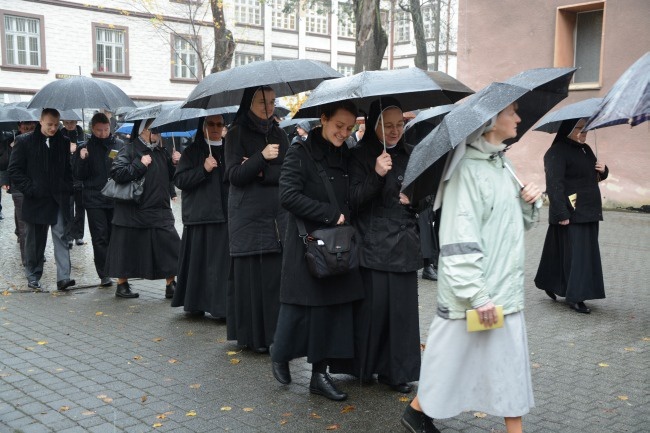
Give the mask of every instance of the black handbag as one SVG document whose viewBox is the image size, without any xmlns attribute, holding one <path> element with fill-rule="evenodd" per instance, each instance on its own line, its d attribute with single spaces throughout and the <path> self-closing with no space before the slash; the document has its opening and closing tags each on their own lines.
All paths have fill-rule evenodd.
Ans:
<svg viewBox="0 0 650 433">
<path fill-rule="evenodd" d="M 304 223 L 301 219 L 296 218 L 299 234 L 305 244 L 305 257 L 309 271 L 315 278 L 323 278 L 345 274 L 357 269 L 359 265 L 356 229 L 352 225 L 346 224 L 316 229 L 311 234 L 307 233 Z M 327 175 L 321 164 L 312 158 L 324 183 L 330 202 L 338 207 L 338 203 Z M 309 150 L 305 148 L 311 159 Z"/>
<path fill-rule="evenodd" d="M 118 183 L 110 177 L 101 191 L 103 195 L 116 201 L 117 202 L 134 202 L 138 204 L 141 202 L 144 189 L 144 183 L 145 179 L 144 176 L 142 178 L 131 181 L 127 183 Z M 132 150 L 132 160 L 133 158 L 133 148 Z"/>
</svg>

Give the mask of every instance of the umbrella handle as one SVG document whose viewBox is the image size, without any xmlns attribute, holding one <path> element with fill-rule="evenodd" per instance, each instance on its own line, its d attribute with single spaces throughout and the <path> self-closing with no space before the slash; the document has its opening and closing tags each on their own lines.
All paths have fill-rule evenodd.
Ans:
<svg viewBox="0 0 650 433">
<path fill-rule="evenodd" d="M 511 168 L 509 164 L 504 161 L 503 163 L 505 167 L 517 183 L 523 190 L 524 186 L 524 185 L 516 175 L 512 168 Z M 543 202 L 541 198 L 537 199 L 534 204 L 535 208 L 539 209 L 543 206 Z"/>
</svg>

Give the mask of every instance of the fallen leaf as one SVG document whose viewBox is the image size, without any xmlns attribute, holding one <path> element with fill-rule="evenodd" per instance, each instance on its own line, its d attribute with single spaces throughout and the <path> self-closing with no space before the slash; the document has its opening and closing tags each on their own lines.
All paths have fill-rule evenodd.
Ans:
<svg viewBox="0 0 650 433">
<path fill-rule="evenodd" d="M 532 367 L 535 368 L 540 368 L 541 366 L 541 364 L 537 363 L 532 363 Z"/>
<path fill-rule="evenodd" d="M 351 412 L 355 410 L 355 406 L 351 405 L 346 405 L 340 412 L 343 414 Z"/>
<path fill-rule="evenodd" d="M 284 419 L 282 420 L 281 420 L 279 424 L 281 425 L 285 425 L 288 421 L 289 420 Z"/>
<path fill-rule="evenodd" d="M 189 417 L 193 417 L 197 415 L 195 411 L 194 410 L 190 410 L 190 411 L 185 414 L 185 415 Z"/>
<path fill-rule="evenodd" d="M 239 364 L 240 362 L 240 360 L 236 358 L 232 358 L 231 360 L 230 358 L 230 363 L 233 364 Z"/>
<path fill-rule="evenodd" d="M 195 384 L 191 384 L 189 387 L 192 389 L 199 389 L 201 386 L 201 384 L 197 384 L 199 383 Z"/>
<path fill-rule="evenodd" d="M 636 351 L 636 348 L 632 347 L 627 347 L 623 349 L 628 352 L 632 352 Z"/>
<path fill-rule="evenodd" d="M 317 414 L 314 412 L 313 411 L 310 415 L 311 418 L 318 419 L 323 418 Z"/>
<path fill-rule="evenodd" d="M 624 395 L 619 395 L 618 398 L 619 400 L 626 401 L 628 400 L 628 396 Z"/>
<path fill-rule="evenodd" d="M 426 344 L 421 343 L 420 346 L 421 351 L 424 351 L 426 347 Z"/>
<path fill-rule="evenodd" d="M 94 314 L 97 316 L 102 316 L 104 313 L 100 311 L 99 311 Z"/>
<path fill-rule="evenodd" d="M 95 414 L 96 412 L 88 410 L 89 411 L 86 411 L 82 412 L 82 415 L 86 416 L 90 416 Z"/>
<path fill-rule="evenodd" d="M 225 343 L 226 341 L 226 339 L 219 339 L 218 338 L 217 343 Z"/>
<path fill-rule="evenodd" d="M 143 402 L 143 403 L 147 401 L 148 397 L 147 395 L 143 395 L 141 398 L 141 402 Z"/>
<path fill-rule="evenodd" d="M 138 360 L 142 359 L 142 356 L 138 355 L 137 355 L 133 357 L 134 360 Z"/>
<path fill-rule="evenodd" d="M 5 290 L 2 292 L 2 296 L 11 296 L 11 293 L 7 290 Z"/>
<path fill-rule="evenodd" d="M 246 407 L 242 409 L 244 412 L 251 412 L 255 409 L 248 407 Z"/>
<path fill-rule="evenodd" d="M 155 342 L 159 342 L 163 340 L 163 338 L 161 337 L 156 337 L 158 338 L 154 338 L 153 341 Z"/>
<path fill-rule="evenodd" d="M 242 352 L 241 350 L 239 351 L 228 351 L 227 354 L 229 356 L 233 356 L 238 354 Z"/>
<path fill-rule="evenodd" d="M 164 414 L 160 414 L 155 417 L 158 419 L 164 419 L 168 416 L 167 415 L 163 413 Z"/>
<path fill-rule="evenodd" d="M 62 406 L 59 410 L 59 412 L 64 412 L 69 410 L 71 408 L 68 406 Z"/>
<path fill-rule="evenodd" d="M 25 349 L 29 351 L 33 351 L 35 349 L 32 347 L 26 347 Z"/>
<path fill-rule="evenodd" d="M 108 397 L 104 398 L 101 400 L 105 403 L 110 403 L 114 400 L 112 398 Z"/>
<path fill-rule="evenodd" d="M 219 409 L 222 411 L 231 411 L 232 409 L 232 407 L 228 406 L 224 406 Z"/>
<path fill-rule="evenodd" d="M 151 426 L 155 428 L 161 427 L 164 425 L 161 423 L 155 423 Z"/>
<path fill-rule="evenodd" d="M 401 396 L 399 399 L 400 402 L 410 402 L 411 400 L 410 398 L 405 396 Z"/>
<path fill-rule="evenodd" d="M 285 413 L 280 416 L 284 417 L 288 417 L 292 416 L 292 413 Z"/>
<path fill-rule="evenodd" d="M 641 340 L 646 341 L 650 341 L 650 337 L 643 337 L 643 339 Z"/>
<path fill-rule="evenodd" d="M 472 415 L 474 415 L 474 417 L 479 418 L 484 418 L 488 415 L 486 413 L 480 412 L 476 412 Z"/>
<path fill-rule="evenodd" d="M 334 430 L 338 430 L 340 427 L 340 425 L 336 424 L 332 424 L 334 425 L 327 426 L 326 429 L 327 430 L 329 431 Z"/>
<path fill-rule="evenodd" d="M 605 363 L 599 363 L 598 366 L 603 367 L 609 367 L 609 364 Z"/>
<path fill-rule="evenodd" d="M 193 336 L 194 334 L 195 333 L 191 330 L 187 331 L 185 334 L 188 336 Z"/>
<path fill-rule="evenodd" d="M 55 371 L 57 372 L 61 372 L 65 370 L 62 368 L 56 368 Z"/>
<path fill-rule="evenodd" d="M 49 343 L 46 341 L 38 341 L 37 344 L 40 345 L 45 345 Z"/>
<path fill-rule="evenodd" d="M 175 359 L 170 359 L 169 358 L 168 363 L 173 364 L 175 364 L 179 362 Z"/>
</svg>

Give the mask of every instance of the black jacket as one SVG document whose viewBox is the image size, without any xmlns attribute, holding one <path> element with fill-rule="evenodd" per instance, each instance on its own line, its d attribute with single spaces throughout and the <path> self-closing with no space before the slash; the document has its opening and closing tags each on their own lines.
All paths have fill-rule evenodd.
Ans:
<svg viewBox="0 0 650 433">
<path fill-rule="evenodd" d="M 399 195 L 409 157 L 409 147 L 402 139 L 394 148 L 386 150 L 391 155 L 392 167 L 384 177 L 379 176 L 375 171 L 376 158 L 383 152 L 383 145 L 368 133 L 351 152 L 350 165 L 350 202 L 352 209 L 353 222 L 361 237 L 360 264 L 364 267 L 381 271 L 398 272 L 409 272 L 416 271 L 422 267 L 422 258 L 416 209 L 409 205 L 399 204 Z"/>
<path fill-rule="evenodd" d="M 349 151 L 345 145 L 337 148 L 323 139 L 321 135 L 322 128 L 318 127 L 311 130 L 305 143 L 297 143 L 292 145 L 287 153 L 280 177 L 280 202 L 289 214 L 284 240 L 284 246 L 280 299 L 282 303 L 312 306 L 322 306 L 346 303 L 363 298 L 363 285 L 359 271 L 339 276 L 320 279 L 312 277 L 308 270 L 304 255 L 305 249 L 296 224 L 296 218 L 302 219 L 308 232 L 322 227 L 335 226 L 341 214 L 349 221 L 350 215 L 348 204 L 348 159 Z M 319 161 L 327 173 L 340 208 L 329 201 L 328 194 L 322 179 L 318 173 L 314 160 Z"/>
<path fill-rule="evenodd" d="M 8 171 L 12 183 L 24 196 L 22 215 L 23 221 L 34 224 L 44 224 L 55 225 L 57 221 L 59 206 L 69 209 L 70 197 L 72 193 L 72 177 L 70 161 L 70 142 L 58 131 L 49 140 L 49 148 L 46 143 L 46 138 L 37 126 L 36 131 L 18 136 L 11 154 Z"/>
<path fill-rule="evenodd" d="M 86 144 L 82 146 L 78 146 L 73 158 L 73 174 L 75 178 L 81 180 L 83 185 L 82 196 L 84 208 L 92 209 L 97 208 L 113 208 L 113 200 L 102 195 L 101 191 L 110 176 L 110 171 L 113 160 L 110 156 L 112 151 L 118 152 L 124 147 L 124 143 L 112 135 L 105 139 L 100 139 L 92 135 Z M 88 155 L 84 160 L 79 156 L 81 149 L 85 147 L 88 151 Z"/>
<path fill-rule="evenodd" d="M 281 166 L 289 144 L 286 134 L 274 123 L 265 140 L 265 135 L 254 128 L 247 117 L 243 116 L 230 128 L 225 139 L 225 151 L 226 173 L 230 186 L 228 205 L 228 215 L 231 256 L 246 256 L 260 254 L 281 252 L 281 234 L 284 230 L 286 215 L 279 205 L 278 194 L 278 184 Z M 267 143 L 280 144 L 279 157 L 267 162 L 261 154 Z M 244 163 L 242 158 L 248 158 Z"/>
<path fill-rule="evenodd" d="M 228 185 L 225 179 L 223 161 L 223 146 L 212 146 L 212 153 L 217 162 L 218 166 L 210 172 L 206 171 L 203 165 L 205 160 L 209 155 L 208 145 L 200 134 L 195 142 L 185 148 L 179 161 L 174 178 L 174 183 L 182 192 L 182 219 L 184 225 L 216 223 L 223 223 L 227 221 L 227 211 Z"/>
<path fill-rule="evenodd" d="M 175 169 L 170 156 L 164 147 L 158 146 L 151 149 L 137 137 L 133 142 L 128 143 L 122 148 L 113 162 L 110 175 L 118 183 L 126 183 L 144 176 L 145 180 L 141 204 L 116 202 L 114 208 L 113 224 L 119 226 L 145 228 L 160 227 L 169 227 L 174 225 L 174 218 L 170 203 L 169 182 L 173 177 Z M 148 166 L 143 165 L 140 158 L 144 155 L 150 155 L 153 161 Z"/>
<path fill-rule="evenodd" d="M 594 170 L 597 159 L 589 146 L 572 140 L 566 137 L 558 137 L 546 153 L 544 157 L 544 162 L 546 177 L 546 190 L 550 202 L 549 211 L 549 224 L 556 224 L 563 220 L 569 219 L 571 223 L 582 223 L 599 221 L 603 220 L 601 195 L 598 182 L 607 178 L 609 171 L 607 167 L 603 175 Z M 575 210 L 574 210 L 568 198 L 571 194 L 576 194 Z"/>
</svg>

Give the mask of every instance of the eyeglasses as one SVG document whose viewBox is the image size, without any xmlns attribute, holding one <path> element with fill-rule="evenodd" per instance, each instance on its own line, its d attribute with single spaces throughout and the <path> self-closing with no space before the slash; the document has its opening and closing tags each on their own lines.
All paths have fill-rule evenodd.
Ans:
<svg viewBox="0 0 650 433">
<path fill-rule="evenodd" d="M 205 124 L 209 127 L 214 127 L 223 128 L 225 125 L 225 123 L 216 123 L 208 122 Z"/>
</svg>

